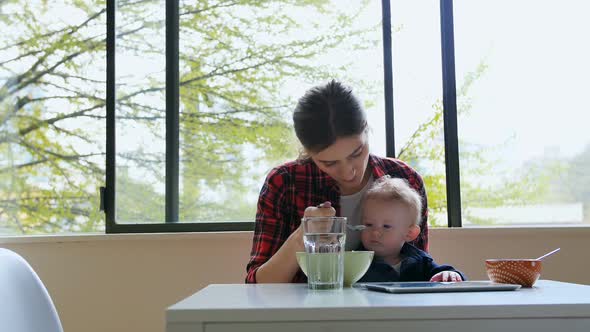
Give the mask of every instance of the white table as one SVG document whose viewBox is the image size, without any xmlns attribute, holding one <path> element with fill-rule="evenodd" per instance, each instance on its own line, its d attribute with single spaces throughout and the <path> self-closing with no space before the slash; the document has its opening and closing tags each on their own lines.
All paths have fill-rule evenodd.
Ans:
<svg viewBox="0 0 590 332">
<path fill-rule="evenodd" d="M 515 291 L 424 294 L 387 294 L 352 288 L 346 288 L 340 291 L 308 291 L 306 284 L 262 284 L 254 285 L 238 284 L 210 285 L 167 309 L 166 316 L 166 332 L 222 331 L 267 332 L 299 332 L 332 331 L 336 332 L 403 331 L 428 331 L 447 332 L 475 331 L 479 332 L 498 331 L 506 332 L 517 331 L 539 332 L 543 331 L 590 332 L 590 286 L 543 280 L 539 280 L 533 289 L 522 289 Z"/>
</svg>

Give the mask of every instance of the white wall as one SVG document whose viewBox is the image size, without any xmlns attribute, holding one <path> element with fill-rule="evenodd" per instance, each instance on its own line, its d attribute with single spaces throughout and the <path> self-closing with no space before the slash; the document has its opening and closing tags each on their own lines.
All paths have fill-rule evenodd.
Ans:
<svg viewBox="0 0 590 332">
<path fill-rule="evenodd" d="M 211 283 L 242 283 L 245 273 L 245 265 L 249 255 L 252 233 L 248 232 L 227 233 L 120 235 L 93 235 L 58 237 L 0 238 L 0 246 L 14 250 L 26 258 L 41 277 L 53 298 L 60 315 L 65 332 L 133 331 L 160 332 L 164 330 L 164 314 L 165 308 Z M 590 284 L 590 265 L 585 262 L 590 249 L 590 228 L 533 228 L 465 229 L 433 229 L 430 234 L 431 252 L 439 263 L 448 263 L 465 272 L 470 279 L 486 279 L 484 264 L 485 258 L 516 258 L 535 257 L 560 246 L 562 251 L 546 261 L 542 278 Z"/>
</svg>

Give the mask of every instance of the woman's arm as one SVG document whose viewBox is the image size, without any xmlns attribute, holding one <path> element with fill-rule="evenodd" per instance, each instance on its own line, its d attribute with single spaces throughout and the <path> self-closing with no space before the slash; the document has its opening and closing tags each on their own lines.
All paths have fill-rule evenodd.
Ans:
<svg viewBox="0 0 590 332">
<path fill-rule="evenodd" d="M 418 172 L 413 169 L 408 165 L 404 164 L 406 168 L 405 172 L 405 176 L 410 184 L 418 193 L 422 199 L 422 206 L 420 226 L 420 234 L 410 243 L 423 251 L 429 252 L 428 232 L 429 230 L 428 221 L 428 202 L 426 190 L 424 182 L 422 178 Z"/>
<path fill-rule="evenodd" d="M 422 198 L 422 203 L 421 220 L 420 225 L 421 231 L 418 237 L 415 241 L 419 248 L 427 252 L 429 251 L 428 232 L 429 228 L 428 221 L 428 204 L 427 195 L 424 182 L 421 176 L 416 172 L 417 186 L 417 190 Z"/>
<path fill-rule="evenodd" d="M 287 200 L 285 179 L 287 174 L 281 172 L 280 169 L 273 169 L 267 177 L 259 195 L 252 248 L 250 260 L 247 266 L 247 270 L 246 283 L 269 282 L 276 280 L 275 282 L 283 281 L 280 275 L 276 276 L 274 272 L 274 266 L 288 265 L 284 272 L 285 275 L 290 274 L 288 282 L 292 279 L 296 271 L 296 260 L 293 256 L 294 262 L 291 263 L 287 253 L 292 252 L 294 257 L 294 247 L 288 243 L 293 241 L 287 241 L 290 236 L 291 227 L 288 223 L 290 218 L 286 203 Z M 270 263 L 270 268 L 264 267 L 278 251 L 282 251 L 280 255 Z M 261 280 L 258 280 L 258 270 L 262 268 Z"/>
<path fill-rule="evenodd" d="M 297 262 L 295 252 L 300 251 L 304 251 L 302 227 L 298 227 L 296 231 L 291 234 L 277 252 L 272 255 L 266 262 L 259 266 L 255 273 L 255 282 L 260 283 L 286 283 L 291 282 L 299 268 Z"/>
<path fill-rule="evenodd" d="M 281 174 L 275 168 L 268 176 L 259 196 L 251 257 L 247 267 L 246 283 L 268 283 L 291 282 L 299 269 L 295 253 L 299 251 L 304 251 L 303 238 L 303 232 L 301 226 L 291 233 L 292 226 L 289 222 L 289 213 L 292 209 L 289 204 L 294 206 L 294 202 L 289 202 L 285 191 L 285 180 L 286 174 Z M 304 211 L 304 216 L 321 215 L 335 215 L 335 210 L 330 204 L 326 204 L 324 208 L 309 207 Z"/>
<path fill-rule="evenodd" d="M 287 239 L 281 248 L 265 263 L 258 268 L 255 279 L 259 283 L 284 283 L 291 282 L 295 274 L 299 268 L 296 258 L 296 252 L 305 250 L 303 242 L 303 232 L 301 224 Z M 336 210 L 332 207 L 330 202 L 325 202 L 319 207 L 307 207 L 304 212 L 304 216 L 335 216 Z"/>
</svg>

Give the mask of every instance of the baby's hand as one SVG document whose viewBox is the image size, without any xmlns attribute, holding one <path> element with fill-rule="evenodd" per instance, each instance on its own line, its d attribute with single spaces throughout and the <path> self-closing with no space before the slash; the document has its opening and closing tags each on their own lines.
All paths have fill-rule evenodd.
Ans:
<svg viewBox="0 0 590 332">
<path fill-rule="evenodd" d="M 461 276 L 459 273 L 452 271 L 444 271 L 436 274 L 430 279 L 430 282 L 450 282 L 448 281 L 455 282 L 459 282 L 463 281 Z"/>
</svg>

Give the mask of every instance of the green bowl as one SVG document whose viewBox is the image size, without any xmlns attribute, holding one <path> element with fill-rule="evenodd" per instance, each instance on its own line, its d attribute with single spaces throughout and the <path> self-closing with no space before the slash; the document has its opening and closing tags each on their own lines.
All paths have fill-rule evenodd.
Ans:
<svg viewBox="0 0 590 332">
<path fill-rule="evenodd" d="M 374 255 L 374 251 L 346 251 L 344 254 L 344 278 L 343 282 L 345 287 L 349 287 L 360 279 L 367 271 L 372 261 Z M 306 252 L 296 252 L 297 261 L 302 271 L 307 274 L 306 264 L 307 266 Z"/>
</svg>

